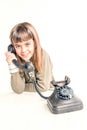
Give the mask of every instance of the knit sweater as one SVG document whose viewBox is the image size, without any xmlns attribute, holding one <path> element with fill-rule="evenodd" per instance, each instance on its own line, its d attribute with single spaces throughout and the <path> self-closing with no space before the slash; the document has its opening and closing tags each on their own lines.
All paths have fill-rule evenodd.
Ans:
<svg viewBox="0 0 87 130">
<path fill-rule="evenodd" d="M 50 58 L 50 57 L 46 51 L 44 50 L 43 49 L 43 53 L 42 66 L 43 66 L 42 69 L 42 73 L 41 73 L 37 71 L 35 71 L 35 76 L 37 84 L 38 89 L 41 91 L 46 91 L 52 87 L 54 86 L 51 84 L 52 79 L 53 81 L 54 79 L 52 69 L 52 64 Z M 25 73 L 22 77 L 19 72 L 14 72 L 16 73 L 11 73 L 11 86 L 14 92 L 19 93 L 21 93 L 25 91 L 29 92 L 33 92 L 36 91 L 35 88 L 34 84 L 32 83 L 30 77 L 28 77 Z"/>
</svg>

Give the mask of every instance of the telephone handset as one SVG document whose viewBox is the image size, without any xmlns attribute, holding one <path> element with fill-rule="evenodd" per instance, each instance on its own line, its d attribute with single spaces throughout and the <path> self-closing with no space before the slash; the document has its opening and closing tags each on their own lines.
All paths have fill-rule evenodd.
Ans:
<svg viewBox="0 0 87 130">
<path fill-rule="evenodd" d="M 15 48 L 14 48 L 12 44 L 11 43 L 8 47 L 8 51 L 10 51 L 12 53 L 16 54 Z"/>
<path fill-rule="evenodd" d="M 34 68 L 33 64 L 30 63 L 32 62 L 26 62 L 26 64 L 24 65 L 20 65 L 16 59 L 13 59 L 12 61 L 17 67 L 26 71 L 30 72 L 34 70 Z M 8 47 L 8 51 L 12 53 L 16 54 L 16 53 L 15 49 L 11 43 Z"/>
<path fill-rule="evenodd" d="M 75 111 L 83 109 L 83 104 L 81 100 L 75 96 L 75 95 L 71 87 L 68 86 L 69 82 L 70 84 L 70 80 L 66 75 L 65 78 L 63 81 L 53 81 L 51 82 L 53 85 L 55 89 L 54 90 L 52 94 L 48 97 L 47 97 L 43 95 L 42 94 L 39 90 L 38 87 L 38 83 L 37 83 L 35 78 L 34 77 L 34 73 L 31 72 L 34 72 L 35 69 L 33 65 L 30 61 L 28 62 L 24 65 L 20 65 L 17 61 L 18 60 L 13 59 L 13 62 L 17 67 L 22 69 L 28 73 L 34 84 L 35 88 L 38 93 L 42 98 L 47 99 L 47 104 L 51 112 L 55 114 L 65 113 L 68 112 Z M 8 47 L 8 51 L 10 51 L 12 53 L 16 54 L 15 48 L 14 48 L 12 44 L 11 43 Z"/>
</svg>

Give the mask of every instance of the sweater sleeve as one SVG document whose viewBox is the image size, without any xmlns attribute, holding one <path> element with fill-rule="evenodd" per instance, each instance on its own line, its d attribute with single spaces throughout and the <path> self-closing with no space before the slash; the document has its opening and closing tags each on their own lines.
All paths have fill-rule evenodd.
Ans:
<svg viewBox="0 0 87 130">
<path fill-rule="evenodd" d="M 52 63 L 50 57 L 46 51 L 43 51 L 43 56 L 42 69 L 42 73 L 36 72 L 35 75 L 38 89 L 41 91 L 46 91 L 52 87 L 54 86 L 51 84 L 52 79 L 53 80 L 54 79 L 52 69 Z M 25 83 L 25 77 L 21 77 L 19 73 L 20 72 L 14 72 L 16 73 L 12 73 L 11 76 L 11 86 L 14 92 L 15 91 L 17 93 L 22 93 L 24 91 L 28 91 L 32 92 L 36 91 L 33 83 L 31 82 Z"/>
<path fill-rule="evenodd" d="M 18 93 L 22 93 L 24 91 L 25 87 L 25 79 L 20 76 L 19 72 L 14 72 L 16 73 L 12 73 L 11 76 L 11 86 L 14 92 Z"/>
</svg>

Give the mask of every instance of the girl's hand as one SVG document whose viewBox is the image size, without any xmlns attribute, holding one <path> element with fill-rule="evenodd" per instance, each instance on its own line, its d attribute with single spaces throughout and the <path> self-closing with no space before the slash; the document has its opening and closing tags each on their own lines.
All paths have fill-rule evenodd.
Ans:
<svg viewBox="0 0 87 130">
<path fill-rule="evenodd" d="M 13 64 L 12 61 L 13 59 L 17 59 L 14 53 L 8 52 L 5 53 L 7 63 L 10 65 Z"/>
</svg>

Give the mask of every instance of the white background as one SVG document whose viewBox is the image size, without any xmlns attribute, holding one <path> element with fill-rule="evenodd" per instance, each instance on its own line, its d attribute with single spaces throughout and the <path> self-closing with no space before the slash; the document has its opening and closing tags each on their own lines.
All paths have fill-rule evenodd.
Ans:
<svg viewBox="0 0 87 130">
<path fill-rule="evenodd" d="M 6 62 L 5 57 L 5 53 L 7 49 L 7 47 L 10 43 L 9 36 L 11 28 L 16 24 L 20 22 L 24 22 L 24 21 L 32 23 L 35 27 L 39 35 L 42 47 L 48 52 L 50 56 L 53 63 L 53 70 L 54 76 L 56 80 L 63 80 L 65 75 L 69 76 L 71 80 L 70 86 L 74 89 L 75 93 L 81 98 L 85 105 L 84 106 L 84 110 L 86 111 L 87 96 L 86 92 L 87 82 L 87 46 L 86 48 L 87 40 L 87 4 L 86 0 L 0 0 L 0 58 L 1 56 L 0 61 L 1 65 L 0 70 L 0 80 L 1 84 L 0 87 L 2 111 L 5 106 L 4 107 L 3 102 L 8 101 L 10 106 L 12 102 L 13 101 L 9 102 L 10 100 L 7 95 L 9 95 L 6 93 L 12 92 L 10 85 L 10 76 L 7 63 Z M 86 126 L 85 125 L 85 117 L 82 115 L 84 119 L 84 128 L 79 126 L 80 130 L 85 130 Z M 6 129 L 5 125 L 2 129 L 2 130 Z M 1 117 L 3 117 L 3 112 Z M 10 108 L 8 107 L 7 111 Z M 5 98 L 4 97 L 3 95 L 5 95 Z M 9 113 L 7 116 L 10 115 Z M 27 129 L 28 130 L 28 128 L 26 125 Z M 9 120 L 11 120 L 10 117 Z"/>
</svg>

